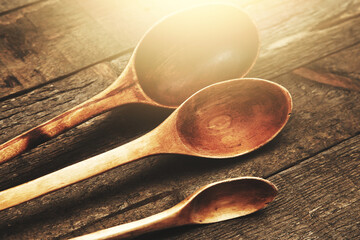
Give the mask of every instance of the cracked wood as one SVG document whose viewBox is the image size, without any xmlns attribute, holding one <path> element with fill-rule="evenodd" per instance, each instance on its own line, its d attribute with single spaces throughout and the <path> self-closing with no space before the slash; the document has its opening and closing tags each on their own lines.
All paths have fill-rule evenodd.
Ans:
<svg viewBox="0 0 360 240">
<path fill-rule="evenodd" d="M 1 80 L 0 97 L 4 98 L 25 90 L 34 88 L 40 85 L 117 55 L 126 50 L 134 47 L 147 28 L 151 26 L 154 22 L 172 11 L 194 5 L 193 1 L 184 1 L 180 3 L 165 4 L 159 0 L 155 0 L 151 3 L 145 1 L 140 4 L 128 2 L 125 8 L 121 3 L 117 3 L 113 0 L 101 5 L 96 1 L 88 1 L 49 0 L 30 5 L 0 17 L 0 45 L 3 50 L 0 56 L 0 66 Z M 352 45 L 358 42 L 360 33 L 359 2 L 350 0 L 338 2 L 334 1 L 312 1 L 306 2 L 298 0 L 278 1 L 262 0 L 256 2 L 223 0 L 244 8 L 255 21 L 259 28 L 262 45 L 259 60 L 250 76 L 267 78 L 277 76 L 311 61 Z M 21 84 L 6 84 L 10 78 L 15 80 Z"/>
</svg>

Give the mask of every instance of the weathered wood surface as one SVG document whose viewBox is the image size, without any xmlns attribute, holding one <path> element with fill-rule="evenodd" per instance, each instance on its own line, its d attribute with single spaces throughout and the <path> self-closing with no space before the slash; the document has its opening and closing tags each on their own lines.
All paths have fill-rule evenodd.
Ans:
<svg viewBox="0 0 360 240">
<path fill-rule="evenodd" d="M 129 221 L 149 215 L 174 204 L 199 185 L 227 177 L 245 175 L 268 176 L 332 146 L 345 139 L 358 134 L 359 130 L 360 109 L 357 103 L 360 96 L 356 91 L 347 91 L 307 80 L 292 74 L 287 74 L 275 80 L 288 88 L 294 97 L 294 113 L 289 123 L 279 137 L 259 151 L 236 159 L 216 161 L 179 156 L 166 156 L 147 158 L 140 162 L 116 169 L 105 174 L 39 199 L 1 213 L 2 222 L 15 227 L 3 226 L 8 234 L 20 232 L 15 226 L 21 226 L 20 236 L 25 236 L 41 238 L 66 235 L 69 230 L 76 230 L 95 222 L 94 226 L 84 228 L 89 231 L 95 230 L 103 225 L 107 227 L 111 225 Z M 44 145 L 30 153 L 2 166 L 3 186 L 15 184 L 99 152 L 121 143 L 126 137 L 130 138 L 153 127 L 166 116 L 168 111 L 145 107 L 130 108 L 129 106 L 100 117 L 78 127 L 64 136 Z M 51 98 L 62 95 L 52 93 L 45 101 L 52 102 Z M 145 118 L 152 121 L 145 126 L 141 119 Z M 69 87 L 68 83 L 60 81 L 55 84 Z M 96 67 L 102 69 L 111 66 L 102 64 Z M 35 215 L 39 220 L 32 224 Z M 154 119 L 154 111 L 160 115 Z M 41 93 L 32 95 L 42 98 Z M 104 199 L 100 200 L 99 195 L 104 195 Z M 74 234 L 84 233 L 84 229 Z M 139 184 L 145 180 L 147 184 Z M 109 69 L 108 75 L 113 74 Z M 202 166 L 208 162 L 209 166 Z M 16 101 L 7 100 L 8 103 Z"/>
<path fill-rule="evenodd" d="M 108 58 L 112 58 L 129 49 L 133 48 L 146 30 L 156 21 L 167 14 L 179 9 L 206 2 L 205 0 L 193 1 L 163 1 L 159 0 L 147 1 L 117 1 L 111 0 L 103 2 L 92 0 L 69 1 L 65 0 L 50 0 L 40 2 L 7 14 L 0 17 L 0 46 L 3 50 L 0 56 L 0 97 L 4 97 L 52 82 Z M 289 1 L 277 0 L 242 1 L 224 0 L 223 2 L 231 3 L 243 8 L 254 20 L 259 28 L 262 44 L 261 52 L 258 63 L 250 76 L 262 77 L 276 76 L 326 55 L 359 42 L 360 30 L 359 6 L 360 2 L 356 0 L 337 1 L 329 0 L 304 1 L 296 0 Z"/>
<path fill-rule="evenodd" d="M 264 11 L 264 15 L 256 17 L 269 25 L 259 26 L 265 46 L 261 51 L 265 51 L 251 74 L 273 80 L 285 86 L 293 94 L 294 110 L 290 121 L 280 135 L 267 145 L 254 153 L 228 160 L 213 160 L 171 155 L 149 157 L 13 208 L 0 212 L 0 239 L 62 239 L 145 217 L 170 207 L 202 185 L 230 177 L 249 175 L 268 177 L 280 187 L 280 193 L 276 201 L 266 210 L 248 217 L 208 226 L 185 227 L 161 232 L 145 236 L 139 239 L 237 239 L 279 239 L 317 239 L 354 239 L 360 235 L 358 214 L 359 210 L 359 170 L 360 94 L 355 88 L 345 89 L 318 82 L 317 74 L 298 74 L 306 68 L 322 74 L 334 74 L 339 82 L 349 79 L 353 86 L 358 84 L 360 55 L 356 54 L 360 48 L 358 30 L 357 17 L 347 18 L 357 11 L 355 5 L 360 3 L 354 0 L 348 4 L 332 1 L 326 3 L 287 1 L 283 6 L 275 1 L 267 1 L 268 5 L 261 5 L 258 0 L 247 7 L 249 11 Z M 119 145 L 148 131 L 165 119 L 171 111 L 151 107 L 130 105 L 115 110 L 87 122 L 49 142 L 0 166 L 0 182 L 1 190 L 16 185 Z M 105 58 L 98 58 L 92 63 L 83 62 L 64 75 L 70 75 L 63 78 L 52 80 L 50 84 L 43 84 L 32 91 L 8 97 L 0 103 L 0 142 L 5 141 L 27 129 L 50 118 L 96 94 L 110 84 L 123 69 L 131 53 L 127 53 L 112 60 L 86 67 Z M 350 10 L 336 16 L 347 21 L 331 21 L 312 38 L 306 34 L 281 41 L 281 36 L 302 31 L 307 32 L 311 29 L 308 21 L 319 22 L 316 18 L 326 17 L 325 13 L 342 12 L 337 8 Z M 111 27 L 107 16 L 103 16 L 104 22 L 98 25 Z M 302 7 L 309 9 L 310 4 L 315 10 L 301 12 Z M 289 30 L 290 24 L 299 23 L 294 30 Z M 321 39 L 327 41 L 324 46 L 317 44 Z M 56 49 L 50 54 L 59 54 L 60 50 Z M 287 12 L 281 12 L 281 7 L 286 8 Z M 40 4 L 52 4 L 52 0 Z M 318 46 L 305 52 L 310 46 Z M 324 9 L 318 9 L 316 4 L 321 5 Z M 78 55 L 80 60 L 84 61 L 83 56 Z M 134 40 L 126 39 L 125 44 Z M 272 48 L 270 42 L 276 43 Z M 339 4 L 338 8 L 331 4 Z"/>
<path fill-rule="evenodd" d="M 337 53 L 330 55 L 332 56 L 325 57 L 308 66 L 304 66 L 293 70 L 293 74 L 294 73 L 307 79 L 341 88 L 352 90 L 360 91 L 360 62 L 358 60 L 360 53 L 360 44 L 355 45 Z"/>
<path fill-rule="evenodd" d="M 15 11 L 28 6 L 32 4 L 35 4 L 43 0 L 2 0 L 0 3 L 0 15 L 4 15 L 9 13 L 10 12 Z"/>
<path fill-rule="evenodd" d="M 360 235 L 360 211 L 359 164 L 355 161 L 360 159 L 360 136 L 358 135 L 304 161 L 286 170 L 267 178 L 279 187 L 279 195 L 271 205 L 262 211 L 246 217 L 206 226 L 192 226 L 152 233 L 136 239 L 267 239 L 358 239 Z M 97 223 L 97 228 L 101 228 L 105 225 Z M 110 218 L 115 224 L 118 220 L 114 218 Z"/>
</svg>

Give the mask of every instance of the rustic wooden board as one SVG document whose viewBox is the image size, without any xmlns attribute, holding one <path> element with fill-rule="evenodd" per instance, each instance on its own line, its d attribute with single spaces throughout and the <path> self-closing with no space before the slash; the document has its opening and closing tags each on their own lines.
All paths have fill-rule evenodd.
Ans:
<svg viewBox="0 0 360 240">
<path fill-rule="evenodd" d="M 97 22 L 91 18 L 73 1 L 46 1 L 19 10 L 0 17 L 2 42 L 1 40 L 0 44 L 2 51 L 0 55 L 0 60 L 5 68 L 2 73 L 8 73 L 1 76 L 3 83 L 1 89 L 2 96 L 7 96 L 10 94 L 40 85 L 77 71 L 107 57 L 115 55 L 114 49 L 121 49 L 116 52 L 125 50 L 108 33 L 98 26 Z"/>
<path fill-rule="evenodd" d="M 360 167 L 358 163 L 360 156 L 360 135 L 345 141 L 340 144 L 310 158 L 293 167 L 267 178 L 279 187 L 279 194 L 275 200 L 268 208 L 249 216 L 225 222 L 210 225 L 185 227 L 153 233 L 135 239 L 358 239 L 360 235 L 360 195 L 359 180 Z M 99 229 L 103 226 L 96 224 Z M 116 219 L 111 220 L 116 224 Z"/>
<path fill-rule="evenodd" d="M 281 134 L 266 146 L 256 152 L 230 160 L 212 160 L 181 156 L 169 155 L 150 157 L 113 170 L 83 182 L 0 213 L 2 234 L 9 239 L 26 238 L 63 238 L 138 219 L 167 208 L 175 204 L 200 185 L 226 178 L 244 175 L 269 176 L 311 157 L 322 151 L 358 134 L 360 130 L 360 120 L 359 92 L 338 88 L 309 80 L 290 72 L 273 80 L 288 88 L 293 95 L 294 110 L 290 121 Z M 151 107 L 130 105 L 115 110 L 88 122 L 22 156 L 0 166 L 1 182 L 3 188 L 15 185 L 119 145 L 151 129 L 163 120 L 171 111 Z M 27 126 L 23 123 L 34 124 L 86 99 L 87 91 L 93 92 L 99 91 L 107 85 L 111 78 L 115 78 L 127 62 L 129 54 L 111 62 L 99 64 L 62 80 L 35 90 L 30 93 L 5 101 L 3 106 L 6 116 L 3 120 L 4 126 L 19 131 Z M 343 55 L 343 62 L 355 61 L 351 51 L 343 50 L 349 53 Z M 339 56 L 335 54 L 326 58 L 330 62 Z M 198 236 L 206 239 L 207 234 L 200 231 Z M 17 133 L 1 130 L 9 136 Z M 27 104 L 25 115 L 21 104 Z M 45 110 L 40 110 L 39 105 L 48 106 Z M 319 62 L 315 62 L 305 67 L 316 66 Z M 55 111 L 51 114 L 46 109 Z M 211 229 L 210 225 L 204 229 Z"/>
<path fill-rule="evenodd" d="M 359 206 L 359 169 L 357 163 L 359 159 L 360 105 L 360 94 L 356 89 L 359 79 L 359 33 L 358 21 L 359 1 L 260 1 L 241 3 L 250 14 L 259 13 L 254 17 L 259 26 L 263 41 L 262 54 L 251 75 L 272 79 L 288 88 L 294 98 L 294 110 L 290 121 L 280 135 L 267 145 L 254 153 L 228 160 L 211 160 L 182 156 L 168 155 L 149 157 L 16 207 L 0 212 L 0 239 L 62 239 L 141 218 L 158 212 L 174 205 L 199 186 L 226 178 L 250 175 L 268 177 L 280 187 L 280 196 L 268 209 L 248 217 L 214 225 L 182 228 L 160 232 L 145 237 L 159 239 L 220 239 L 257 239 L 261 236 L 286 239 L 317 238 L 355 239 L 359 234 L 358 218 Z M 112 44 L 129 44 L 130 48 L 137 41 L 128 36 L 141 36 L 141 30 L 135 30 L 128 35 L 112 35 L 112 31 L 126 31 L 127 15 L 119 15 L 124 18 L 120 25 L 112 24 L 111 9 L 106 7 L 94 11 L 82 1 L 45 1 L 0 17 L 4 32 L 27 32 L 24 48 L 14 37 L 11 44 L 0 40 L 1 47 L 7 44 L 17 49 L 19 58 L 8 55 L 6 59 L 0 58 L 1 77 L 12 75 L 20 76 L 31 75 L 32 68 L 40 66 L 49 73 L 46 79 L 34 72 L 32 78 L 5 78 L 1 86 L 11 86 L 15 89 L 20 79 L 26 80 L 26 88 L 18 88 L 15 92 L 30 88 L 35 89 L 6 97 L 0 104 L 0 143 L 5 141 L 29 128 L 50 118 L 96 94 L 110 84 L 121 72 L 130 56 L 130 52 L 118 55 L 109 52 L 110 46 L 96 44 L 103 36 L 111 38 Z M 169 115 L 171 111 L 152 107 L 129 105 L 115 110 L 87 122 L 49 142 L 0 166 L 0 190 L 16 185 L 119 145 L 149 131 Z M 156 11 L 159 1 L 154 4 L 147 3 L 139 10 L 147 13 L 149 19 L 154 20 L 174 7 L 171 3 Z M 346 89 L 332 86 L 334 81 L 347 83 Z M 138 5 L 130 2 L 122 11 L 129 12 Z M 141 20 L 132 19 L 131 23 L 147 28 Z M 78 39 L 87 34 L 88 29 L 92 29 L 89 37 L 78 43 Z M 34 43 L 39 51 L 33 52 L 27 48 Z M 100 36 L 95 36 L 98 27 L 105 33 Z M 115 60 L 95 64 L 109 57 Z M 49 17 L 59 9 L 60 13 L 53 18 Z M 4 96 L 8 96 L 10 87 L 6 87 Z M 25 62 L 21 61 L 21 54 L 25 54 Z M 351 45 L 343 51 L 336 51 Z"/>
<path fill-rule="evenodd" d="M 0 17 L 0 47 L 5 50 L 0 53 L 0 98 L 4 97 L 43 85 L 48 82 L 52 82 L 108 58 L 112 58 L 134 46 L 143 34 L 155 21 L 177 9 L 188 7 L 205 1 L 159 1 L 161 0 L 119 2 L 112 0 L 104 2 L 83 0 L 69 1 L 50 0 L 39 2 Z M 274 77 L 319 58 L 357 43 L 360 35 L 359 1 L 321 1 L 280 0 L 274 1 L 267 0 L 249 1 L 222 0 L 241 7 L 248 12 L 258 25 L 262 42 L 261 52 L 258 63 L 249 75 L 260 77 Z"/>
<path fill-rule="evenodd" d="M 357 60 L 360 53 L 360 44 L 356 44 L 356 45 L 347 49 L 323 58 L 319 60 L 314 63 L 299 68 L 292 71 L 296 74 L 310 80 L 326 84 L 333 86 L 351 90 L 360 91 L 360 61 Z"/>
<path fill-rule="evenodd" d="M 4 15 L 12 11 L 15 11 L 19 9 L 36 3 L 43 0 L 2 0 L 0 3 L 0 15 Z"/>
</svg>

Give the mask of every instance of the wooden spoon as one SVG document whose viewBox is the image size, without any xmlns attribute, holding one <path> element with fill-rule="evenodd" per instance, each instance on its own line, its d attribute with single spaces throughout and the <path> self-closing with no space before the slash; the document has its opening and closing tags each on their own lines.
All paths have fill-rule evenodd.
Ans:
<svg viewBox="0 0 360 240">
<path fill-rule="evenodd" d="M 165 121 L 152 131 L 126 144 L 91 158 L 64 168 L 21 185 L 0 192 L 0 210 L 10 207 L 101 173 L 113 168 L 150 155 L 165 153 L 182 154 L 212 158 L 225 158 L 238 156 L 247 153 L 256 149 L 273 139 L 285 125 L 289 117 L 292 106 L 291 96 L 285 88 L 275 83 L 266 80 L 254 79 L 237 79 L 214 84 L 199 91 L 187 100 L 168 117 Z"/>
<path fill-rule="evenodd" d="M 138 44 L 125 70 L 115 82 L 102 92 L 85 102 L 46 122 L 8 141 L 0 146 L 0 164 L 56 136 L 89 119 L 118 106 L 130 103 L 143 103 L 162 107 L 173 108 L 178 106 L 191 95 L 202 88 L 216 82 L 241 77 L 247 73 L 253 65 L 259 50 L 258 32 L 254 24 L 247 14 L 234 6 L 219 4 L 209 4 L 192 8 L 166 17 L 153 26 L 143 37 Z"/>
<path fill-rule="evenodd" d="M 274 199 L 277 194 L 277 188 L 270 182 L 264 179 L 252 177 L 242 177 L 218 182 L 204 186 L 184 200 L 171 208 L 155 215 L 136 221 L 95 232 L 90 234 L 74 238 L 72 240 L 86 240 L 117 239 L 134 237 L 145 233 L 162 229 L 191 224 L 207 224 L 226 220 L 247 215 L 257 211 L 263 208 Z"/>
</svg>

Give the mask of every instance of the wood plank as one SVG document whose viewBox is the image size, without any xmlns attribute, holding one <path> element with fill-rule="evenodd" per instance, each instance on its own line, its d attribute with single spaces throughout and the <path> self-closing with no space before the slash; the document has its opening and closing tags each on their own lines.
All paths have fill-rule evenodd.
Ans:
<svg viewBox="0 0 360 240">
<path fill-rule="evenodd" d="M 3 138 L 8 134 L 12 137 L 19 133 L 27 130 L 30 126 L 39 124 L 50 118 L 55 116 L 81 102 L 87 100 L 89 91 L 95 94 L 108 86 L 110 81 L 116 79 L 118 74 L 113 68 L 110 63 L 102 63 L 85 70 L 62 81 L 57 82 L 52 85 L 47 85 L 28 94 L 20 96 L 21 102 L 15 101 L 12 99 L 5 101 L 1 108 L 0 131 L 2 132 L 1 139 L 2 142 L 7 141 Z M 34 161 L 28 166 L 24 166 L 24 162 L 20 155 L 19 163 L 20 165 L 9 163 L 10 169 L 15 172 L 19 169 L 23 169 L 26 172 L 32 169 L 31 165 L 43 162 L 43 160 L 38 161 Z M 117 62 L 122 62 L 123 67 L 127 61 L 129 54 L 117 60 Z M 12 177 L 7 181 L 12 184 L 16 184 Z M 91 124 L 91 120 L 84 124 L 86 125 Z M 27 109 L 25 115 L 23 109 Z M 7 169 L 6 163 L 3 168 Z M 48 154 L 55 156 L 50 153 L 52 150 Z M 102 119 L 105 117 L 99 117 Z"/>
<path fill-rule="evenodd" d="M 0 235 L 8 239 L 25 238 L 60 238 L 98 229 L 100 225 L 107 227 L 141 218 L 159 211 L 175 204 L 199 186 L 226 178 L 244 175 L 267 176 L 293 165 L 359 133 L 360 107 L 358 103 L 360 99 L 360 93 L 314 82 L 292 73 L 273 79 L 288 88 L 292 94 L 294 102 L 294 109 L 291 119 L 280 135 L 271 142 L 256 152 L 229 160 L 213 160 L 182 156 L 170 155 L 149 157 L 134 163 L 115 169 L 96 177 L 5 211 L 0 212 Z M 30 152 L 0 166 L 0 184 L 2 188 L 13 186 L 121 144 L 151 129 L 164 119 L 171 111 L 142 106 L 129 105 L 98 117 L 43 145 Z M 47 85 L 32 92 L 4 102 L 2 112 L 6 114 L 0 126 L 5 127 L 2 131 L 8 136 L 16 134 L 28 125 L 36 123 L 84 100 L 90 92 L 94 93 L 104 88 L 112 81 L 125 65 L 130 54 L 116 60 L 97 65 L 60 81 Z M 353 54 L 344 55 L 343 62 L 354 61 Z M 47 106 L 41 111 L 39 105 Z M 332 58 L 337 59 L 336 53 Z M 167 199 L 165 204 L 163 197 Z"/>
<path fill-rule="evenodd" d="M 206 1 L 169 1 L 165 2 L 158 0 L 129 2 L 125 3 L 112 0 L 105 2 L 93 1 L 65 1 L 52 0 L 36 4 L 0 17 L 0 33 L 1 37 L 0 44 L 5 51 L 0 54 L 0 59 L 3 63 L 2 80 L 0 87 L 0 97 L 5 97 L 18 92 L 33 88 L 44 83 L 74 72 L 120 53 L 126 49 L 133 48 L 142 35 L 155 21 L 177 9 L 188 7 Z M 272 1 L 268 0 L 248 1 L 223 0 L 223 2 L 232 3 L 245 9 L 255 21 L 259 28 L 262 44 L 259 60 L 250 76 L 269 78 L 285 73 L 316 59 L 352 45 L 358 42 L 360 34 L 359 1 L 320 1 L 280 0 Z M 21 84 L 7 84 L 9 81 Z"/>
<path fill-rule="evenodd" d="M 351 59 L 356 59 L 360 54 L 360 44 L 356 44 L 356 45 L 345 50 L 331 55 L 320 60 L 312 64 L 307 65 L 294 70 L 292 72 L 296 74 L 310 80 L 326 84 L 351 90 L 360 91 L 360 61 L 351 61 Z"/>
<path fill-rule="evenodd" d="M 2 0 L 0 3 L 0 14 L 3 15 L 8 13 L 12 11 L 15 11 L 21 8 L 37 3 L 43 0 Z"/>
<path fill-rule="evenodd" d="M 1 93 L 3 97 L 53 80 L 59 77 L 69 74 L 103 59 L 114 55 L 114 51 L 119 52 L 125 50 L 119 44 L 92 19 L 85 13 L 81 9 L 74 1 L 46 1 L 0 17 L 0 33 L 3 37 L 0 45 L 3 50 L 0 55 L 0 59 L 6 68 L 7 76 L 3 76 L 3 80 L 11 78 L 20 83 L 13 87 L 2 84 Z M 104 44 L 107 48 L 103 48 Z M 98 45 L 102 47 L 95 47 Z"/>
<path fill-rule="evenodd" d="M 273 78 L 315 60 L 320 59 L 337 51 L 353 45 L 359 42 L 359 30 L 356 26 L 360 24 L 360 15 L 359 11 L 360 1 L 356 0 L 347 2 L 341 1 L 277 1 L 271 4 L 267 3 L 255 6 L 261 10 L 256 9 L 256 13 L 249 10 L 252 17 L 254 17 L 259 28 L 262 44 L 259 59 L 253 70 L 249 75 L 253 77 Z M 277 4 L 275 8 L 272 4 Z"/>
<path fill-rule="evenodd" d="M 211 225 L 191 227 L 185 227 L 153 233 L 135 239 L 358 239 L 360 235 L 360 195 L 359 180 L 360 168 L 357 162 L 360 158 L 360 135 L 345 141 L 340 144 L 304 161 L 297 165 L 268 178 L 279 187 L 279 193 L 275 201 L 264 210 L 249 216 Z M 115 225 L 117 220 L 112 219 Z M 87 231 L 81 230 L 81 234 Z"/>
</svg>

